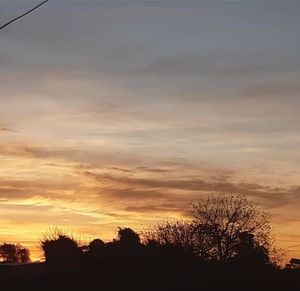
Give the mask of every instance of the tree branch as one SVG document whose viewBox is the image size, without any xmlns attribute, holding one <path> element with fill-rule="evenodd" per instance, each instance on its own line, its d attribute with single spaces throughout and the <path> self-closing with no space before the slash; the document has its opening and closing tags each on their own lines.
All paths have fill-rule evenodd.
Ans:
<svg viewBox="0 0 300 291">
<path fill-rule="evenodd" d="M 20 19 L 29 14 L 40 7 L 41 6 L 45 4 L 45 3 L 49 1 L 47 0 L 44 1 L 33 8 L 25 13 L 11 20 L 0 27 L 0 30 L 4 29 L 6 27 L 16 21 Z"/>
</svg>

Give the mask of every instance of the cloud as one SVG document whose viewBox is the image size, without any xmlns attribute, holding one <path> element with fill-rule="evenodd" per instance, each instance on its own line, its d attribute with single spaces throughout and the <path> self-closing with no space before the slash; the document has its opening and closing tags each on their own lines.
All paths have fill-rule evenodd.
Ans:
<svg viewBox="0 0 300 291">
<path fill-rule="evenodd" d="M 11 132 L 14 131 L 10 128 L 5 126 L 1 126 L 0 124 L 0 132 Z"/>
<path fill-rule="evenodd" d="M 148 213 L 157 208 L 158 212 L 168 211 L 180 213 L 187 202 L 196 200 L 208 193 L 243 193 L 257 200 L 266 208 L 271 209 L 290 206 L 292 200 L 298 202 L 299 187 L 291 185 L 281 186 L 270 186 L 264 183 L 252 182 L 248 178 L 242 183 L 234 171 L 229 171 L 213 169 L 207 169 L 199 167 L 194 168 L 190 165 L 185 163 L 178 164 L 174 163 L 162 163 L 163 167 L 157 163 L 150 167 L 144 162 L 142 166 L 136 163 L 118 164 L 110 163 L 108 158 L 101 164 L 96 155 L 92 157 L 91 153 L 86 153 L 94 163 L 90 163 L 86 158 L 84 150 L 30 146 L 18 145 L 7 147 L 1 145 L 1 153 L 15 156 L 17 162 L 19 158 L 21 163 L 24 167 L 24 162 L 36 166 L 31 166 L 30 176 L 23 175 L 24 179 L 8 179 L 9 175 L 5 178 L 0 179 L 0 196 L 5 199 L 28 199 L 35 197 L 64 201 L 71 203 L 77 201 L 87 204 L 99 203 L 105 205 L 112 204 L 118 209 L 123 211 L 127 207 L 133 211 L 145 209 Z M 46 173 L 46 177 L 40 178 L 41 173 Z M 12 171 L 18 172 L 17 164 Z"/>
<path fill-rule="evenodd" d="M 144 173 L 144 171 L 152 173 L 167 173 L 171 170 L 166 169 L 158 168 L 140 167 L 135 168 L 139 171 L 143 171 Z"/>
<path fill-rule="evenodd" d="M 199 178 L 194 177 L 182 179 L 174 179 L 170 177 L 165 177 L 162 180 L 161 177 L 147 178 L 137 178 L 120 176 L 109 174 L 97 174 L 86 171 L 84 174 L 97 180 L 100 184 L 108 181 L 116 186 L 102 189 L 100 195 L 106 199 L 114 199 L 123 201 L 130 204 L 129 209 L 138 211 L 139 210 L 147 209 L 147 212 L 153 211 L 172 210 L 181 211 L 185 204 L 198 199 L 204 195 L 211 193 L 225 193 L 244 194 L 259 202 L 265 209 L 271 209 L 290 206 L 293 203 L 300 203 L 299 195 L 300 193 L 300 186 L 279 187 L 269 186 L 253 183 L 243 183 L 230 181 L 231 179 L 226 176 Z M 155 200 L 155 204 L 148 202 Z M 143 205 L 136 205 L 141 203 Z"/>
<path fill-rule="evenodd" d="M 100 181 L 103 180 L 108 180 L 120 184 L 130 185 L 133 187 L 143 187 L 147 188 L 168 189 L 176 189 L 192 191 L 213 191 L 236 192 L 240 192 L 241 189 L 253 189 L 256 191 L 265 189 L 264 187 L 259 185 L 253 184 L 236 184 L 229 182 L 225 180 L 224 181 L 220 180 L 215 182 L 203 179 L 198 178 L 182 179 L 173 179 L 167 178 L 163 180 L 158 179 L 135 178 L 120 176 L 116 176 L 109 174 L 97 174 L 87 171 L 86 170 L 85 175 L 91 176 Z"/>
<path fill-rule="evenodd" d="M 59 199 L 71 202 L 77 198 L 66 194 L 72 191 L 76 191 L 78 186 L 75 182 L 67 181 L 66 182 L 57 180 L 53 181 L 49 181 L 40 178 L 38 181 L 34 179 L 30 181 L 23 180 L 6 180 L 0 179 L 0 199 L 5 200 L 27 199 L 32 198 L 48 199 L 57 200 Z"/>
<path fill-rule="evenodd" d="M 137 205 L 131 205 L 126 207 L 126 211 L 132 212 L 145 213 L 156 213 L 158 212 L 163 213 L 174 212 L 181 213 L 186 216 L 186 211 L 185 207 L 187 206 L 187 203 L 179 203 L 175 201 L 173 202 L 175 203 L 170 202 L 156 203 L 155 204 L 151 203 L 145 203 L 139 206 Z"/>
<path fill-rule="evenodd" d="M 104 200 L 108 199 L 106 200 L 116 199 L 116 203 L 117 205 L 119 201 L 126 201 L 130 203 L 136 203 L 136 201 L 140 201 L 165 200 L 172 199 L 172 194 L 166 192 L 162 190 L 148 189 L 138 188 L 133 185 L 128 185 L 127 187 L 123 185 L 123 188 L 121 185 L 117 185 L 113 187 L 102 188 L 99 193 L 99 197 L 104 198 Z M 175 196 L 173 199 L 176 200 Z"/>
<path fill-rule="evenodd" d="M 280 99 L 285 100 L 286 100 L 286 98 L 299 96 L 300 90 L 300 86 L 298 82 L 293 78 L 288 79 L 290 80 L 283 80 L 276 82 L 270 82 L 258 84 L 255 86 L 247 87 L 242 90 L 244 94 L 244 96 L 249 96 L 249 95 L 256 98 L 260 98 L 267 99 L 271 101 L 275 97 L 280 97 Z M 299 99 L 295 100 L 296 101 Z"/>
</svg>

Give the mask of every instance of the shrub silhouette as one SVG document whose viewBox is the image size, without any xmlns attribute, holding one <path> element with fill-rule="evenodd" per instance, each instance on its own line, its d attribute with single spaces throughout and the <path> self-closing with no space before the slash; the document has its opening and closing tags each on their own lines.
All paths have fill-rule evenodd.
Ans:
<svg viewBox="0 0 300 291">
<path fill-rule="evenodd" d="M 81 257 L 82 252 L 77 241 L 73 238 L 64 234 L 58 233 L 49 238 L 44 238 L 41 242 L 41 247 L 44 253 L 46 263 L 49 267 L 58 268 L 63 268 L 67 269 L 72 266 L 74 267 L 78 262 Z"/>
<path fill-rule="evenodd" d="M 138 234 L 133 230 L 130 228 L 119 228 L 118 233 L 118 237 L 117 241 L 121 247 L 122 246 L 128 248 L 132 248 L 139 247 L 141 242 L 140 243 L 140 238 Z"/>
<path fill-rule="evenodd" d="M 89 243 L 88 247 L 87 247 L 89 252 L 91 253 L 95 253 L 103 251 L 103 250 L 105 247 L 105 243 L 100 239 L 95 239 Z"/>
<path fill-rule="evenodd" d="M 83 248 L 87 251 L 85 251 L 90 257 L 94 258 L 98 258 L 98 259 L 102 258 L 105 253 L 105 250 L 106 246 L 104 242 L 100 239 L 95 239 L 92 241 L 85 247 Z"/>
</svg>

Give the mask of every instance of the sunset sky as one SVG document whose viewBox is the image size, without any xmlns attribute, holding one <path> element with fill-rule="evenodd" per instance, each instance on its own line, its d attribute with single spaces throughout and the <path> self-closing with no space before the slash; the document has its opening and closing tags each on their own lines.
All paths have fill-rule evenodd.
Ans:
<svg viewBox="0 0 300 291">
<path fill-rule="evenodd" d="M 300 1 L 217 1 L 159 0 L 51 1 L 25 18 L 0 31 L 0 242 L 19 242 L 31 248 L 34 260 L 39 258 L 38 241 L 48 228 L 54 226 L 83 235 L 83 239 L 99 237 L 105 240 L 113 238 L 118 226 L 130 226 L 138 231 L 164 218 L 178 218 L 183 216 L 187 203 L 210 193 L 244 193 L 272 215 L 272 223 L 279 245 L 286 250 L 288 256 L 300 256 L 300 219 Z M 0 1 L 0 19 L 3 23 L 29 9 L 40 1 Z"/>
</svg>

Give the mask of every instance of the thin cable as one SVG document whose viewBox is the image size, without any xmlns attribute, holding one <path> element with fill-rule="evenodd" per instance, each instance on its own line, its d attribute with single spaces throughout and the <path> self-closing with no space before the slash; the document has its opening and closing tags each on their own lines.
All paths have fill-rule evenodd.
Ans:
<svg viewBox="0 0 300 291">
<path fill-rule="evenodd" d="M 0 27 L 0 30 L 4 29 L 6 27 L 16 21 L 20 19 L 37 9 L 41 6 L 45 4 L 45 3 L 49 1 L 50 0 L 46 0 L 44 1 L 33 8 L 25 13 L 11 20 Z"/>
</svg>

